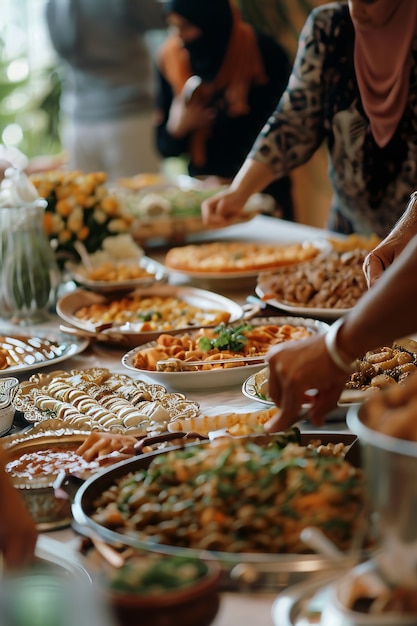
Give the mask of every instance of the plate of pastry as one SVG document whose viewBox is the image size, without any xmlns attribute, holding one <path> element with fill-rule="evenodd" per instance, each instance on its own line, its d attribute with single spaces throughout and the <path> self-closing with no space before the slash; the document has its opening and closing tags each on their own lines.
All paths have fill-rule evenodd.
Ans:
<svg viewBox="0 0 417 626">
<path fill-rule="evenodd" d="M 233 324 L 221 324 L 214 328 L 201 328 L 191 333 L 177 334 L 173 336 L 162 334 L 154 341 L 141 345 L 128 352 L 122 359 L 123 365 L 130 370 L 146 376 L 174 390 L 213 389 L 241 385 L 249 375 L 253 375 L 265 366 L 266 354 L 271 347 L 285 341 L 298 340 L 326 330 L 328 325 L 313 319 L 286 317 L 273 317 L 271 318 L 258 318 Z"/>
<path fill-rule="evenodd" d="M 0 376 L 8 376 L 42 368 L 62 362 L 84 351 L 89 343 L 88 339 L 75 337 L 59 332 L 39 333 L 35 334 L 21 333 L 11 330 L 0 335 Z"/>
</svg>

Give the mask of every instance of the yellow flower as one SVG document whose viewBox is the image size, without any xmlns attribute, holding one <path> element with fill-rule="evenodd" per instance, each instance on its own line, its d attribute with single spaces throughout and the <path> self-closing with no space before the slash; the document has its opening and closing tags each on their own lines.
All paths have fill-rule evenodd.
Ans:
<svg viewBox="0 0 417 626">
<path fill-rule="evenodd" d="M 134 219 L 119 202 L 117 198 L 110 195 L 106 186 L 106 174 L 102 172 L 95 172 L 87 174 L 78 171 L 66 172 L 56 170 L 32 176 L 31 179 L 40 195 L 49 201 L 45 211 L 45 229 L 49 237 L 56 240 L 58 244 L 56 251 L 74 252 L 73 244 L 77 239 L 83 241 L 88 251 L 93 252 L 99 249 L 103 241 L 107 236 L 128 231 Z"/>
<path fill-rule="evenodd" d="M 83 226 L 84 221 L 83 220 L 83 211 L 81 207 L 75 206 L 69 215 L 67 221 L 67 228 L 74 233 L 77 233 Z"/>
</svg>

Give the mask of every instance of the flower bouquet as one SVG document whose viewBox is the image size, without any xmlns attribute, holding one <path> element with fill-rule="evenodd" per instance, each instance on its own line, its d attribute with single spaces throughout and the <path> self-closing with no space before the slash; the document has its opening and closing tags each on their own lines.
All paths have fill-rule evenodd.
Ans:
<svg viewBox="0 0 417 626">
<path fill-rule="evenodd" d="M 47 204 L 44 216 L 44 227 L 59 260 L 78 255 L 74 247 L 76 241 L 82 242 L 89 253 L 94 252 L 101 248 L 104 239 L 112 235 L 129 232 L 134 217 L 122 206 L 118 199 L 109 194 L 106 184 L 107 176 L 102 172 L 95 172 L 86 174 L 76 171 L 69 172 L 56 170 L 44 173 L 31 175 L 30 179 L 41 197 L 46 198 Z"/>
</svg>

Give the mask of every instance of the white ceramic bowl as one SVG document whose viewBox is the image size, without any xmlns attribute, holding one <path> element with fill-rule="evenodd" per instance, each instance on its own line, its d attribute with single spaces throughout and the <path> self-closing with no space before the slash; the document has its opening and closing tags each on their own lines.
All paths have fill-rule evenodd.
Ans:
<svg viewBox="0 0 417 626">
<path fill-rule="evenodd" d="M 15 408 L 13 404 L 13 398 L 18 388 L 19 382 L 17 378 L 13 377 L 7 377 L 0 380 L 0 436 L 5 434 L 12 428 L 15 412 Z"/>
<path fill-rule="evenodd" d="M 157 346 L 156 341 L 152 341 L 134 348 L 122 357 L 122 364 L 128 369 L 134 371 L 138 374 L 148 376 L 156 382 L 172 390 L 183 391 L 202 389 L 214 389 L 241 386 L 246 379 L 265 367 L 264 361 L 255 364 L 248 364 L 225 368 L 214 368 L 210 370 L 170 372 L 163 372 L 137 368 L 134 364 L 136 353 L 144 349 Z M 308 318 L 303 318 L 284 316 L 265 318 L 254 318 L 247 323 L 257 326 L 266 324 L 302 326 L 314 333 L 324 333 L 329 326 L 324 322 Z"/>
</svg>

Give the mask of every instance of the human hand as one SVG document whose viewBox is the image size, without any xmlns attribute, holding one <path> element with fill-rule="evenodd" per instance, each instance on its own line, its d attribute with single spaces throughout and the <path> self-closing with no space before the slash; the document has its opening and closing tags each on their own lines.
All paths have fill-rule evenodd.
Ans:
<svg viewBox="0 0 417 626">
<path fill-rule="evenodd" d="M 2 468 L 0 471 L 0 498 L 2 503 L 2 511 L 0 521 L 0 552 L 2 552 L 5 566 L 8 570 L 13 570 L 29 566 L 33 559 L 38 534 L 35 523 L 25 505 L 23 500 L 6 472 Z"/>
<path fill-rule="evenodd" d="M 214 120 L 216 113 L 212 107 L 206 105 L 200 100 L 195 98 L 188 100 L 181 95 L 174 99 L 171 106 L 167 123 L 167 130 L 173 137 L 180 138 L 184 137 L 194 131 L 204 128 L 209 128 Z"/>
<path fill-rule="evenodd" d="M 408 241 L 393 234 L 387 237 L 371 251 L 366 255 L 363 265 L 363 271 L 367 282 L 368 288 L 372 287 L 373 285 L 383 273 L 394 261 L 402 251 Z"/>
<path fill-rule="evenodd" d="M 205 200 L 202 204 L 202 215 L 203 223 L 207 226 L 226 226 L 234 217 L 238 217 L 242 212 L 246 199 L 244 199 L 238 191 L 228 188 Z"/>
<path fill-rule="evenodd" d="M 265 431 L 274 432 L 285 430 L 300 419 L 300 412 L 303 404 L 309 404 L 308 418 L 316 427 L 323 424 L 325 415 L 336 406 L 341 392 L 347 379 L 347 374 L 337 368 L 329 356 L 322 335 L 318 335 L 306 339 L 283 343 L 271 349 L 267 356 L 269 367 L 269 394 L 279 409 L 278 413 L 275 417 L 265 424 Z"/>
<path fill-rule="evenodd" d="M 89 462 L 99 457 L 110 454 L 113 452 L 119 452 L 123 454 L 135 455 L 135 451 L 134 447 L 137 442 L 137 438 L 133 436 L 118 433 L 102 432 L 92 431 L 77 450 L 77 454 L 83 457 L 85 461 Z"/>
</svg>

